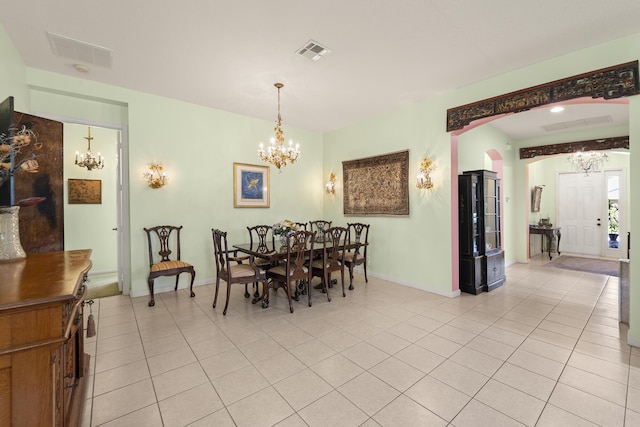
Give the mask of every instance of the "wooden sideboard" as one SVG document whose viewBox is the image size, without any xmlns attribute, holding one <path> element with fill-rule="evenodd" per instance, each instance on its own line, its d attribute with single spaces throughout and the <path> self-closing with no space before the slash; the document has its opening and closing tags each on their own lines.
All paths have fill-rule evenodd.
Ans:
<svg viewBox="0 0 640 427">
<path fill-rule="evenodd" d="M 84 353 L 83 318 L 83 304 L 86 293 L 86 275 L 91 267 L 90 250 L 78 250 L 28 255 L 24 260 L 0 263 L 0 426 L 74 426 L 80 424 L 83 411 L 85 380 L 89 365 L 89 356 Z"/>
</svg>

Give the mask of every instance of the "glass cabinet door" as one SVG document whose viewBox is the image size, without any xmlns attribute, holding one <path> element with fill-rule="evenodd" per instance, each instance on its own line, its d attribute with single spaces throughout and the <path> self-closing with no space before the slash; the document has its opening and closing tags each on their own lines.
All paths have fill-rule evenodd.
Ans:
<svg viewBox="0 0 640 427">
<path fill-rule="evenodd" d="M 500 223 L 499 188 L 497 180 L 484 177 L 484 206 L 485 244 L 485 251 L 490 251 L 499 248 L 501 244 L 500 237 Z"/>
</svg>

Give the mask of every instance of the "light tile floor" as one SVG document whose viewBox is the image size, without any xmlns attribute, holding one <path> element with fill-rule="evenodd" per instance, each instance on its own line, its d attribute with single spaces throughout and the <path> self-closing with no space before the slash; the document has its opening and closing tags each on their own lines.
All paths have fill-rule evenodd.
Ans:
<svg viewBox="0 0 640 427">
<path fill-rule="evenodd" d="M 184 290 L 156 295 L 156 307 L 147 307 L 147 298 L 110 297 L 99 300 L 92 306 L 98 329 L 97 337 L 86 339 L 86 350 L 92 357 L 83 426 L 447 426 L 640 426 L 640 349 L 626 345 L 627 326 L 618 323 L 617 278 L 546 267 L 542 256 L 527 264 L 516 264 L 507 268 L 507 284 L 490 293 L 447 298 L 372 277 L 366 285 L 362 275 L 355 276 L 355 291 L 348 291 L 345 299 L 334 286 L 330 303 L 324 294 L 314 291 L 312 308 L 307 306 L 305 297 L 294 303 L 295 312 L 290 315 L 283 292 L 271 293 L 271 307 L 265 310 L 243 298 L 243 287 L 235 284 L 227 317 L 222 317 L 225 283 L 218 308 L 212 309 L 213 285 L 197 287 L 194 299 Z"/>
</svg>

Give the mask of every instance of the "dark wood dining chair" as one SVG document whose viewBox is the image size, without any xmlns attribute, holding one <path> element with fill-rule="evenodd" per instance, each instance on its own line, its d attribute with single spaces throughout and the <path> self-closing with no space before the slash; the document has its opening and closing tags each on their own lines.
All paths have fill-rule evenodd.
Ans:
<svg viewBox="0 0 640 427">
<path fill-rule="evenodd" d="M 249 233 L 250 244 L 252 248 L 255 246 L 257 252 L 267 253 L 275 248 L 275 238 L 272 232 L 273 227 L 270 225 L 257 225 L 253 226 L 246 226 Z M 263 258 L 255 257 L 254 260 L 256 266 L 264 270 L 268 270 L 272 265 L 269 261 Z M 254 283 L 254 297 L 259 298 L 259 291 L 256 283 Z M 249 297 L 249 293 L 247 288 L 245 288 L 245 297 Z"/>
<path fill-rule="evenodd" d="M 213 308 L 216 307 L 219 289 L 220 279 L 224 280 L 227 284 L 226 300 L 223 315 L 226 315 L 230 297 L 230 289 L 232 284 L 245 284 L 245 298 L 249 296 L 246 290 L 246 285 L 250 283 L 259 282 L 263 282 L 263 289 L 266 289 L 266 275 L 265 271 L 255 265 L 253 256 L 248 256 L 248 263 L 244 263 L 236 257 L 237 251 L 229 251 L 227 240 L 227 233 L 217 229 L 212 229 L 212 234 L 214 246 L 214 252 L 216 268 L 216 284 L 213 304 Z"/>
<path fill-rule="evenodd" d="M 326 292 L 328 301 L 331 301 L 329 290 L 331 282 L 331 276 L 333 272 L 340 272 L 343 296 L 346 296 L 344 284 L 345 256 L 345 251 L 341 249 L 341 244 L 344 242 L 347 235 L 347 228 L 343 227 L 332 227 L 325 230 L 321 245 L 322 245 L 322 253 L 315 259 L 311 263 L 312 276 L 321 278 L 323 292 Z"/>
<path fill-rule="evenodd" d="M 312 221 L 309 221 L 309 230 L 316 233 L 316 241 L 321 241 L 324 236 L 324 232 L 330 228 L 332 224 L 332 221 L 320 220 L 316 220 Z"/>
<path fill-rule="evenodd" d="M 367 258 L 368 236 L 370 224 L 358 223 L 348 223 L 347 226 L 348 231 L 347 238 L 351 243 L 355 243 L 355 247 L 345 251 L 344 258 L 345 264 L 349 271 L 350 281 L 349 290 L 353 290 L 353 276 L 354 266 L 363 265 L 364 274 L 366 283 L 368 283 L 367 272 Z"/>
<path fill-rule="evenodd" d="M 271 280 L 271 286 L 282 287 L 286 292 L 289 304 L 290 312 L 293 313 L 291 284 L 294 284 L 294 289 L 295 299 L 298 300 L 298 291 L 297 287 L 299 283 L 304 283 L 306 287 L 306 292 L 308 296 L 308 305 L 312 306 L 311 293 L 309 287 L 312 278 L 310 269 L 307 264 L 308 257 L 313 257 L 314 247 L 314 237 L 315 233 L 304 230 L 300 230 L 289 234 L 287 237 L 286 252 L 286 261 L 283 263 L 271 268 L 267 272 L 267 278 Z M 269 300 L 269 287 L 267 287 L 263 295 L 263 307 L 268 306 Z"/>
<path fill-rule="evenodd" d="M 195 297 L 193 290 L 193 285 L 195 277 L 195 272 L 194 268 L 191 264 L 181 260 L 180 232 L 184 226 L 177 226 L 163 225 L 143 229 L 146 233 L 148 242 L 148 250 L 150 271 L 148 277 L 148 282 L 151 298 L 148 304 L 151 307 L 155 305 L 154 292 L 154 281 L 157 277 L 166 276 L 175 276 L 175 290 L 177 290 L 179 281 L 180 274 L 187 273 L 191 274 L 190 291 L 190 296 Z"/>
</svg>

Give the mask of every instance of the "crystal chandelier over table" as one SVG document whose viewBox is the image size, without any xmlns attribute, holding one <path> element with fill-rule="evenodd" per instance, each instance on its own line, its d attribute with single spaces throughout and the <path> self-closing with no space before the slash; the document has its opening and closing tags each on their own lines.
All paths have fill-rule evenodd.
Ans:
<svg viewBox="0 0 640 427">
<path fill-rule="evenodd" d="M 88 136 L 83 138 L 88 140 L 88 148 L 86 153 L 82 154 L 76 151 L 75 164 L 81 167 L 86 167 L 90 171 L 94 169 L 102 169 L 104 166 L 104 161 L 99 152 L 97 155 L 97 157 L 92 154 L 91 147 L 91 140 L 93 140 L 90 133 L 90 126 L 88 129 Z"/>
<path fill-rule="evenodd" d="M 590 151 L 586 152 L 575 152 L 569 155 L 568 159 L 568 163 L 574 167 L 579 172 L 583 172 L 587 176 L 593 172 L 598 172 L 608 160 L 607 154 L 599 151 Z"/>
<path fill-rule="evenodd" d="M 299 144 L 295 144 L 295 148 L 291 139 L 287 148 L 284 144 L 283 132 L 281 126 L 282 121 L 280 111 L 280 90 L 283 86 L 282 82 L 274 84 L 278 91 L 278 113 L 276 125 L 274 129 L 275 137 L 271 137 L 270 145 L 265 149 L 261 142 L 258 152 L 260 159 L 265 162 L 270 163 L 280 170 L 289 163 L 294 164 L 300 155 Z"/>
</svg>

